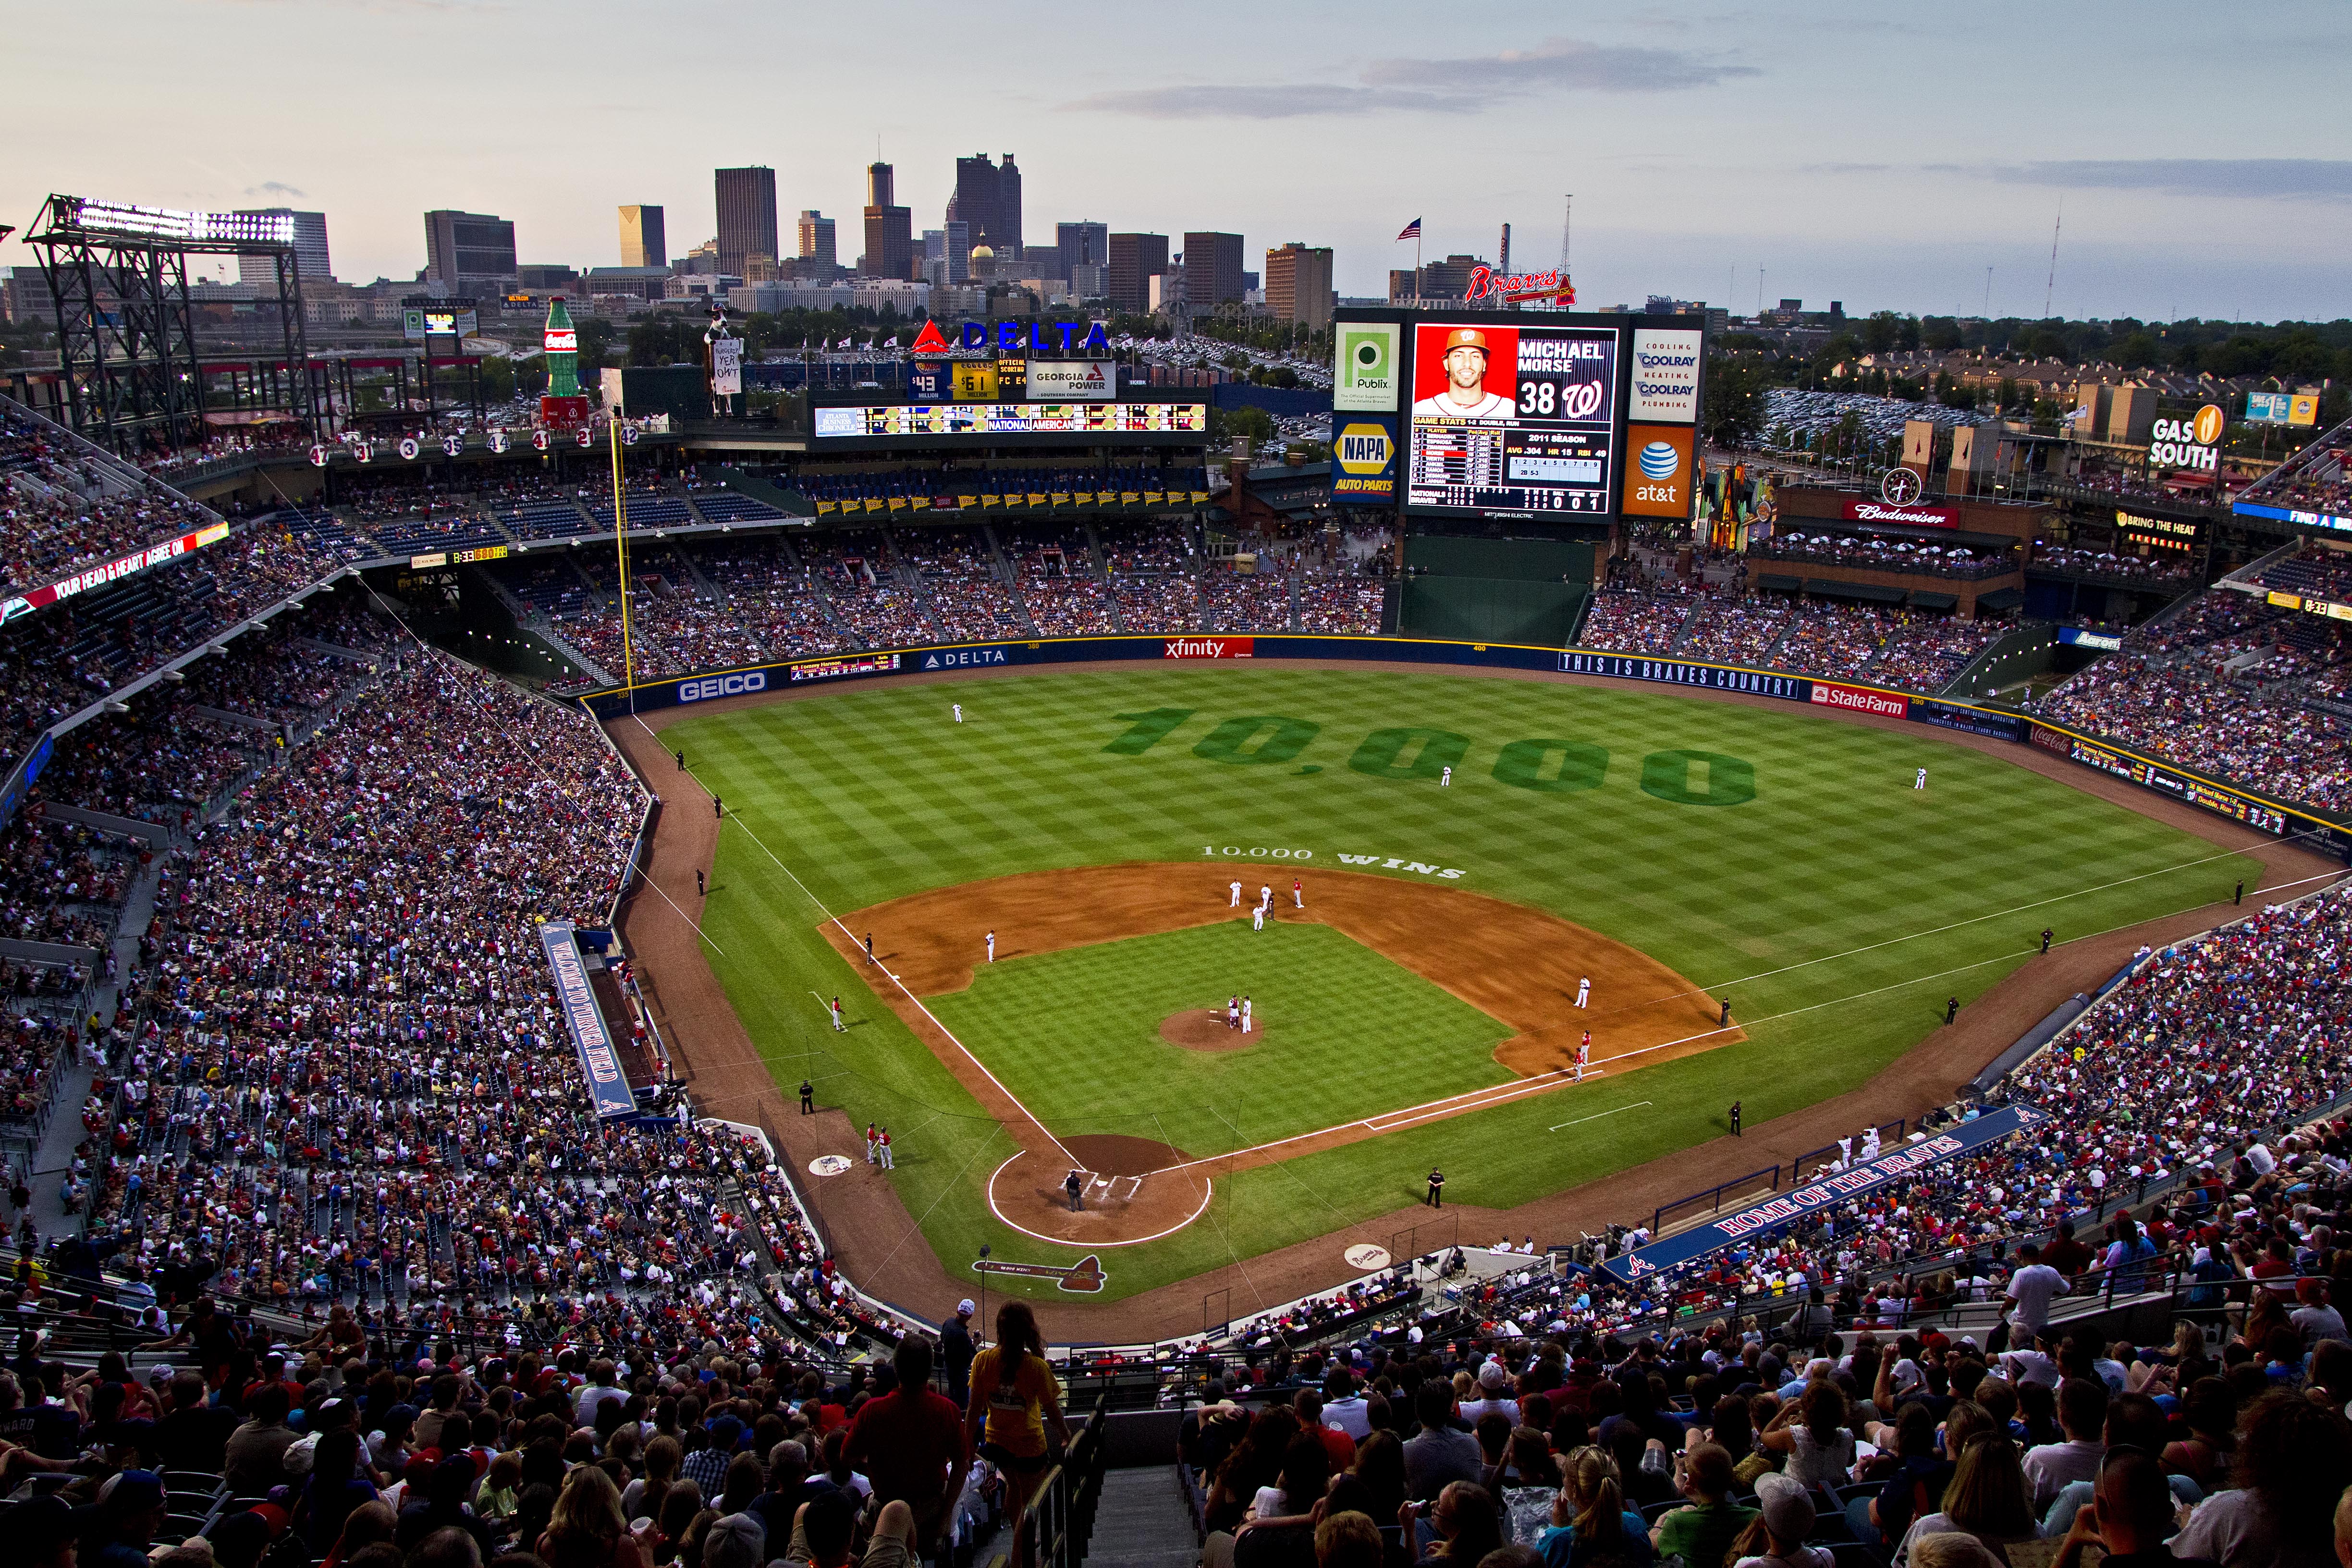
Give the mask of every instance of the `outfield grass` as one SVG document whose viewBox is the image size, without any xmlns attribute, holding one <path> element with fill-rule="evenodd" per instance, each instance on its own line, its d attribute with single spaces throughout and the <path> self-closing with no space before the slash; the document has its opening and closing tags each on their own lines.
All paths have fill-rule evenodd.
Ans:
<svg viewBox="0 0 2352 1568">
<path fill-rule="evenodd" d="M 969 989 L 929 999 L 927 1005 L 1055 1134 L 1113 1133 L 1155 1139 L 1196 1156 L 1226 1152 L 1512 1079 L 1491 1055 L 1509 1027 L 1339 931 L 1318 924 L 1270 922 L 1263 932 L 1238 920 L 982 965 Z M 1181 1010 L 1223 1006 L 1234 993 L 1253 998 L 1253 1021 L 1272 1030 L 1271 1043 L 1227 1054 L 1185 1048 L 1160 1038 L 1160 1022 Z"/>
<path fill-rule="evenodd" d="M 821 1100 L 894 1128 L 901 1194 L 951 1269 L 986 1241 L 1017 1260 L 1051 1251 L 993 1221 L 983 1187 L 1012 1143 L 816 933 L 817 910 L 767 851 L 834 910 L 1018 870 L 1139 859 L 1223 859 L 1224 848 L 1311 851 L 1307 875 L 1349 853 L 1461 870 L 1457 887 L 1547 908 L 1632 945 L 1736 1002 L 1745 1043 L 1223 1180 L 1204 1222 L 1110 1259 L 1112 1298 L 1326 1231 L 1417 1196 L 1416 1177 L 1441 1160 L 1460 1202 L 1512 1205 L 1716 1135 L 1735 1097 L 1753 1125 L 1860 1083 L 1935 1026 L 1948 994 L 1969 1000 L 2029 955 L 2044 923 L 2073 938 L 2223 898 L 2254 863 L 1919 727 L 1881 731 L 1790 708 L 1738 707 L 1656 690 L 1266 667 L 1082 669 L 945 687 L 877 685 L 686 721 L 664 732 L 751 831 L 723 834 L 706 921 L 720 980 L 781 1079 L 817 1079 Z M 1256 1052 L 1210 1070 L 1204 1107 L 1247 1128 L 1275 1104 L 1285 1117 L 1326 1089 Z M 1165 1009 L 1111 986 L 1071 991 L 1055 1029 L 1124 1035 L 1155 1028 Z M 1392 1107 L 1429 1100 L 1415 1062 L 1365 1056 L 1348 1091 Z M 856 1021 L 846 1041 L 832 1033 L 812 992 L 841 993 Z M 1556 1123 L 1619 1112 L 1554 1134 Z M 1452 788 L 1433 775 L 1455 756 Z"/>
</svg>

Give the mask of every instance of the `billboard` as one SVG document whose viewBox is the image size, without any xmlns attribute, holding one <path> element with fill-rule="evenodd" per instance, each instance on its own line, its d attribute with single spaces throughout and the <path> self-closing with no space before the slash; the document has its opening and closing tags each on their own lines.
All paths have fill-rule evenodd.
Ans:
<svg viewBox="0 0 2352 1568">
<path fill-rule="evenodd" d="M 444 336 L 468 337 L 479 334 L 478 315 L 472 300 L 446 300 L 421 305 L 403 304 L 403 338 L 412 342 Z"/>
<path fill-rule="evenodd" d="M 2221 406 L 2208 403 L 2189 418 L 2159 417 L 2154 423 L 2147 460 L 2151 470 L 2162 469 L 2210 478 L 2218 473 L 2218 449 L 2227 421 Z"/>
<path fill-rule="evenodd" d="M 2319 395 L 2315 394 L 2257 393 L 2247 394 L 2246 422 L 2302 426 L 2315 426 L 2318 416 Z"/>
<path fill-rule="evenodd" d="M 1693 513 L 1695 426 L 1629 425 L 1625 432 L 1622 511 L 1626 515 L 1686 519 Z"/>
<path fill-rule="evenodd" d="M 1334 500 L 1348 502 L 1391 501 L 1395 497 L 1395 420 L 1384 417 L 1355 416 L 1337 424 L 1332 445 L 1331 489 Z"/>
<path fill-rule="evenodd" d="M 1108 402 L 1117 396 L 1116 364 L 1103 360 L 1054 361 L 1032 360 L 1025 363 L 1025 395 L 1030 401 L 1059 402 L 1078 400 Z"/>
<path fill-rule="evenodd" d="M 738 338 L 717 338 L 711 342 L 712 392 L 717 396 L 740 395 L 742 389 L 742 340 Z"/>
<path fill-rule="evenodd" d="M 1698 388 L 1703 360 L 1702 333 L 1696 330 L 1664 330 L 1636 328 L 1633 333 L 1633 370 L 1627 416 L 1633 420 L 1696 425 L 1698 413 Z"/>
<path fill-rule="evenodd" d="M 1401 379 L 1400 325 L 1391 322 L 1343 321 L 1337 326 L 1334 371 L 1333 406 L 1336 412 L 1394 413 L 1397 408 Z"/>
<path fill-rule="evenodd" d="M 1439 320 L 1415 321 L 1408 460 L 1408 504 L 1415 508 L 1479 516 L 1605 515 L 1611 512 L 1618 433 L 1623 426 L 1617 389 L 1622 331 L 1616 327 L 1543 326 Z"/>
<path fill-rule="evenodd" d="M 951 364 L 953 399 L 960 403 L 986 403 L 995 401 L 999 395 L 997 362 L 990 361 L 958 361 Z"/>
<path fill-rule="evenodd" d="M 817 407 L 812 411 L 813 433 L 816 439 L 1093 435 L 1206 435 L 1209 411 L 1205 403 L 1168 402 L 1049 403 L 961 402 L 948 405 L 856 405 Z"/>
</svg>

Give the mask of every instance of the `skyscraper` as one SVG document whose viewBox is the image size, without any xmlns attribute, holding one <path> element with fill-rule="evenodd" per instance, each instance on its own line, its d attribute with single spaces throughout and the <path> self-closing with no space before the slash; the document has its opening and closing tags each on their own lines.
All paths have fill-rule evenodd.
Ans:
<svg viewBox="0 0 2352 1568">
<path fill-rule="evenodd" d="M 1107 236 L 1106 295 L 1116 310 L 1140 314 L 1151 309 L 1150 279 L 1169 269 L 1168 238 L 1165 235 L 1143 233 L 1111 233 Z"/>
<path fill-rule="evenodd" d="M 667 266 L 664 210 L 661 205 L 623 205 L 618 208 L 621 265 L 628 267 L 664 267 Z"/>
<path fill-rule="evenodd" d="M 866 276 L 896 280 L 915 279 L 919 258 L 915 245 L 909 209 L 894 202 L 895 188 L 893 165 L 877 161 L 868 169 L 868 201 L 864 210 L 865 248 L 861 262 Z"/>
<path fill-rule="evenodd" d="M 1022 183 L 1012 153 L 1006 153 L 1001 168 L 986 153 L 956 159 L 955 188 L 946 209 L 946 220 L 965 222 L 971 235 L 973 246 L 989 245 L 1000 256 L 1019 256 L 1022 246 Z"/>
<path fill-rule="evenodd" d="M 1057 224 L 1055 231 L 1063 275 L 1069 282 L 1072 293 L 1083 300 L 1105 297 L 1108 250 L 1108 232 L 1107 224 L 1083 221 Z"/>
<path fill-rule="evenodd" d="M 294 242 L 300 280 L 309 284 L 332 279 L 325 216 L 321 212 L 299 212 L 284 207 L 242 210 L 237 216 L 290 216 L 294 222 Z M 275 264 L 269 257 L 239 256 L 239 281 L 275 286 Z"/>
<path fill-rule="evenodd" d="M 970 280 L 970 252 L 971 244 L 968 226 L 959 221 L 947 224 L 943 228 L 925 230 L 922 236 L 922 275 L 935 286 L 961 284 Z"/>
<path fill-rule="evenodd" d="M 1243 238 L 1240 235 L 1213 231 L 1188 231 L 1184 237 L 1183 248 L 1187 276 L 1187 297 L 1193 310 L 1206 315 L 1222 303 L 1241 301 L 1244 292 L 1243 278 Z"/>
<path fill-rule="evenodd" d="M 743 278 L 749 256 L 759 254 L 773 258 L 779 255 L 779 229 L 773 170 L 764 165 L 715 170 L 719 272 Z"/>
<path fill-rule="evenodd" d="M 1296 241 L 1265 252 L 1264 279 L 1266 306 L 1276 321 L 1319 329 L 1328 327 L 1332 318 L 1332 253 L 1328 247 L 1311 247 Z"/>
<path fill-rule="evenodd" d="M 425 213 L 427 241 L 427 275 L 457 293 L 487 291 L 514 279 L 518 273 L 513 223 L 492 215 L 479 215 L 443 209 Z"/>
<path fill-rule="evenodd" d="M 829 273 L 837 264 L 836 224 L 835 220 L 824 217 L 815 208 L 801 211 L 798 221 L 798 256 L 801 260 L 814 263 Z"/>
</svg>

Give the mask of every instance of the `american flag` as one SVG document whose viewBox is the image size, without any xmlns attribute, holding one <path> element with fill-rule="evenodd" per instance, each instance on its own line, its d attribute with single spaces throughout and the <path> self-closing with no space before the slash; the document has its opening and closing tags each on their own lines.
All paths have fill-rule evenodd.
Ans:
<svg viewBox="0 0 2352 1568">
<path fill-rule="evenodd" d="M 1422 234 L 1422 218 L 1416 217 L 1400 232 L 1397 237 L 1399 241 L 1408 238 L 1420 238 Z"/>
</svg>

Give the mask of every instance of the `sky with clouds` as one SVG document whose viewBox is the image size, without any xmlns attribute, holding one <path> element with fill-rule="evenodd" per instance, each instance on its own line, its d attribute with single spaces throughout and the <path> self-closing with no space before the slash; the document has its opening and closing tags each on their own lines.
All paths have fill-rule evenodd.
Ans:
<svg viewBox="0 0 2352 1568">
<path fill-rule="evenodd" d="M 1414 249 L 1392 237 L 1420 216 L 1427 258 L 1462 250 L 1493 261 L 1500 224 L 1513 224 L 1515 268 L 1559 260 L 1564 194 L 1574 193 L 1573 276 L 1588 306 L 1664 293 L 1752 310 L 1759 297 L 1866 310 L 2087 316 L 2336 319 L 2352 309 L 2352 122 L 2340 111 L 2352 9 L 2338 0 L 2285 0 L 2263 5 L 1988 4 L 1935 8 L 1826 3 L 1680 13 L 1566 3 L 1513 7 L 1199 0 L 1177 6 L 716 4 L 716 0 L 85 0 L 13 14 L 15 132 L 0 170 L 0 223 L 28 224 L 48 191 L 187 207 L 286 205 L 326 211 L 338 277 L 412 277 L 424 261 L 423 211 L 446 205 L 513 217 L 523 260 L 617 264 L 616 205 L 662 204 L 674 255 L 711 236 L 714 165 L 772 164 L 790 247 L 790 214 L 812 205 L 838 219 L 844 260 L 855 256 L 865 167 L 878 142 L 919 229 L 940 225 L 957 154 L 1014 152 L 1024 173 L 1024 237 L 1049 243 L 1055 220 L 1100 220 L 1116 229 L 1240 231 L 1251 258 L 1290 239 L 1331 247 L 1341 294 L 1378 294 Z M 15 241 L 0 244 L 0 266 L 35 259 Z"/>
</svg>

